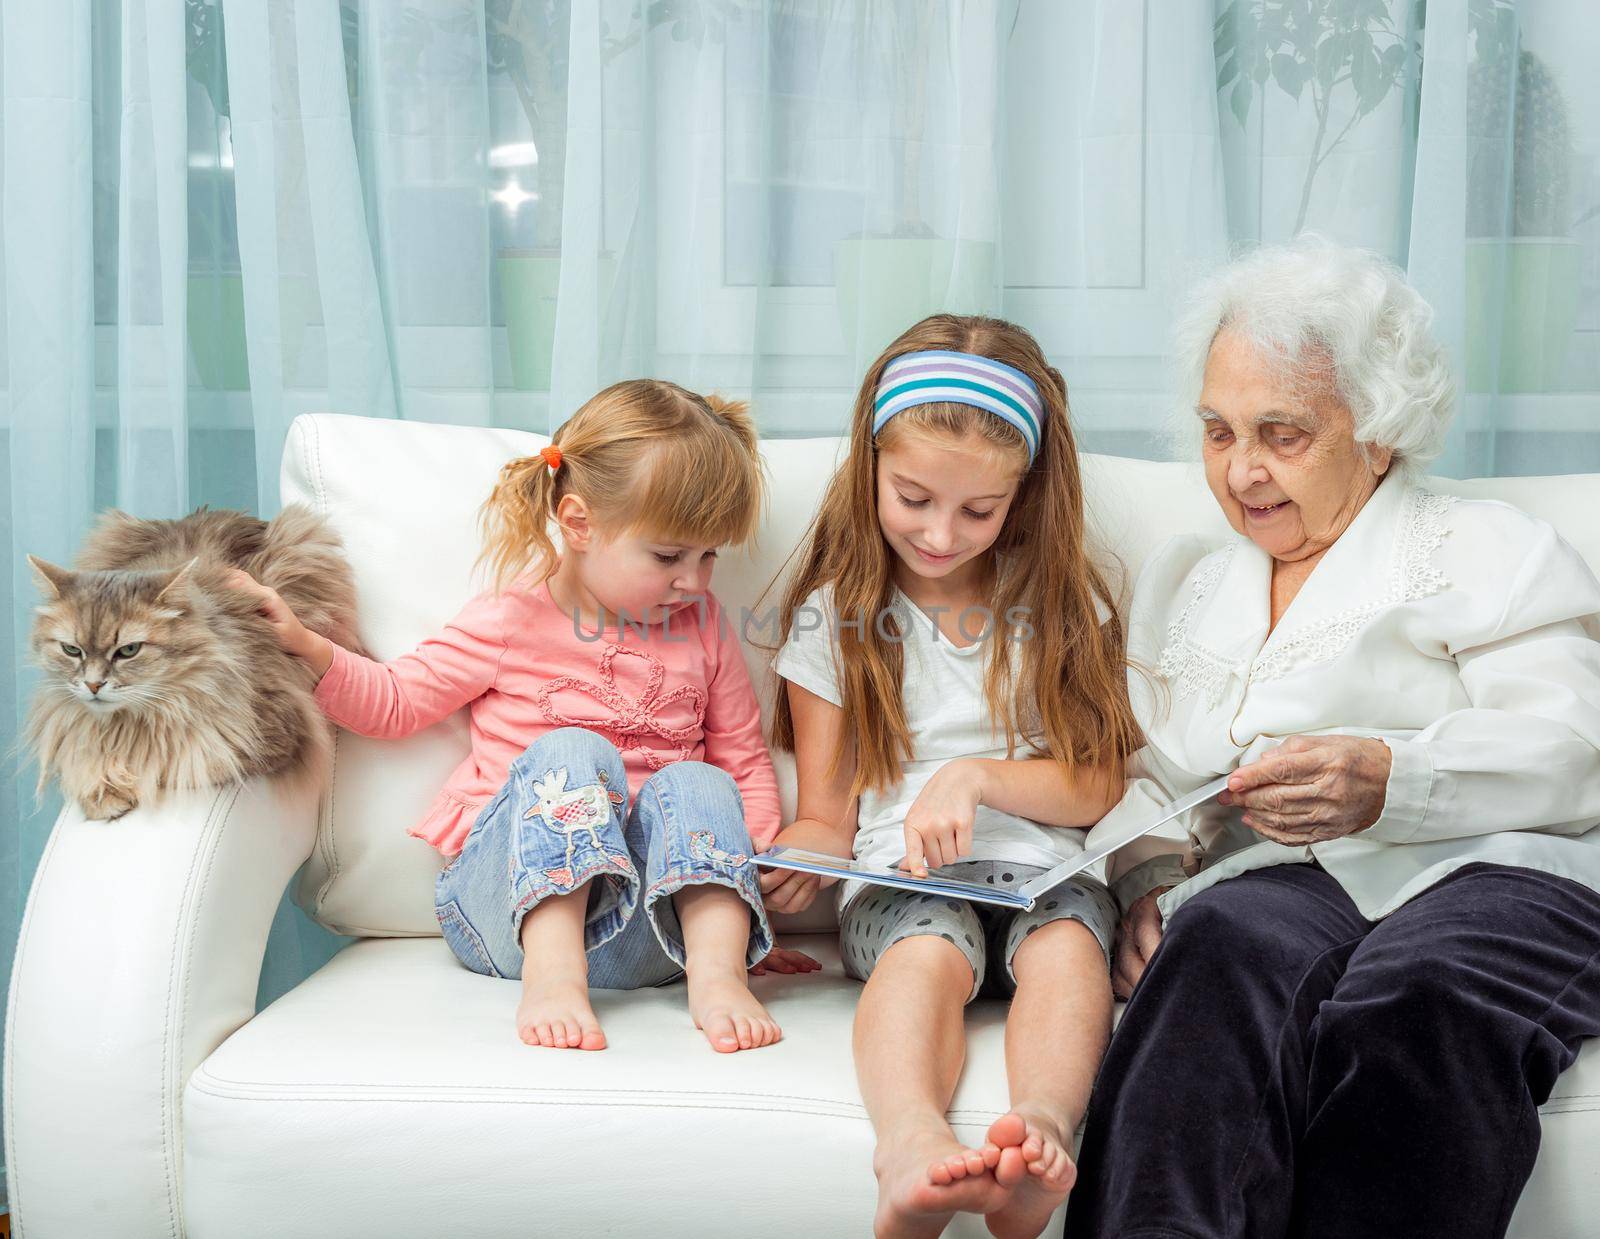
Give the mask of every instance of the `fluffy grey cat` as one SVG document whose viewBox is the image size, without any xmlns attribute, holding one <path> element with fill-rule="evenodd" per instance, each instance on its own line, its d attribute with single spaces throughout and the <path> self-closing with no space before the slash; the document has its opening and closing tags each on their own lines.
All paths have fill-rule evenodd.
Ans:
<svg viewBox="0 0 1600 1239">
<path fill-rule="evenodd" d="M 32 652 L 47 676 L 33 702 L 27 733 L 40 765 L 40 790 L 52 776 L 90 819 L 115 819 L 163 789 L 221 785 L 257 775 L 322 778 L 331 752 L 331 729 L 313 700 L 313 675 L 303 662 L 283 652 L 254 598 L 225 583 L 230 569 L 241 568 L 279 593 L 307 627 L 356 650 L 354 581 L 335 532 L 308 508 L 294 504 L 269 523 L 235 511 L 200 510 L 179 520 L 142 520 L 114 510 L 104 515 L 69 570 L 29 556 L 44 596 L 32 629 Z"/>
</svg>

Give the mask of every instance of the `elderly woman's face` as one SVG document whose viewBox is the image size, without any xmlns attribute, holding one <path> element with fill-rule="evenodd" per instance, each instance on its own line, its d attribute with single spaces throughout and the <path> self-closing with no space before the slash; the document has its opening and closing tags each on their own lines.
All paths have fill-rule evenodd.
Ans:
<svg viewBox="0 0 1600 1239">
<path fill-rule="evenodd" d="M 1390 462 L 1390 452 L 1369 446 L 1364 456 L 1355 440 L 1352 414 L 1327 383 L 1301 390 L 1288 372 L 1265 363 L 1249 342 L 1225 329 L 1216 337 L 1208 357 L 1198 411 L 1203 421 L 1203 455 L 1208 484 L 1232 526 L 1279 561 L 1297 561 L 1319 555 L 1336 541 L 1378 485 Z"/>
</svg>

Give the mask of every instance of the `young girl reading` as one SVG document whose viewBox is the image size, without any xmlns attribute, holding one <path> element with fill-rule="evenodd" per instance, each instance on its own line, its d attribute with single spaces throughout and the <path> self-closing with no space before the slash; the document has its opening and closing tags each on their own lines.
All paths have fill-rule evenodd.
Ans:
<svg viewBox="0 0 1600 1239">
<path fill-rule="evenodd" d="M 1125 685 L 1121 635 L 1106 585 L 1086 554 L 1079 473 L 1063 381 L 1025 330 L 994 319 L 937 315 L 907 330 L 869 370 L 855 405 L 849 455 L 829 487 L 786 596 L 775 741 L 797 755 L 798 815 L 778 843 L 983 882 L 1033 875 L 1082 850 L 1083 833 L 1120 798 L 1123 762 L 1139 743 Z M 981 1212 L 995 1235 L 1037 1236 L 1076 1175 L 1068 1152 L 1111 1028 L 1108 955 L 1118 913 L 1103 884 L 1079 876 L 1048 892 L 1025 914 L 855 881 L 841 890 L 841 948 L 847 973 L 865 980 L 853 1037 L 860 1087 L 877 1135 L 878 1236 L 939 1235 L 957 1211 Z M 945 1118 L 964 1059 L 963 1006 L 984 990 L 1013 997 L 1005 1035 L 1012 1110 L 994 1123 L 982 1148 L 964 1147 Z M 776 869 L 761 878 L 769 909 L 794 912 L 812 902 L 824 878 Z"/>
<path fill-rule="evenodd" d="M 815 961 L 774 948 L 750 853 L 771 841 L 779 826 L 779 797 L 755 699 L 735 634 L 708 590 L 718 546 L 747 542 L 759 521 L 764 486 L 754 427 L 743 406 L 700 396 L 668 382 L 641 380 L 616 384 L 587 401 L 539 454 L 507 463 L 483 509 L 485 556 L 497 586 L 472 600 L 442 633 L 387 664 L 364 658 L 304 629 L 277 595 L 240 574 L 239 587 L 256 591 L 284 646 L 320 673 L 315 699 L 336 723 L 364 735 L 394 738 L 412 734 L 470 703 L 472 749 L 413 833 L 452 858 L 436 880 L 436 912 L 445 940 L 463 964 L 484 975 L 522 979 L 516 1031 L 528 1045 L 596 1050 L 606 1045 L 588 989 L 652 987 L 686 973 L 689 1011 L 716 1051 L 729 1052 L 772 1044 L 781 1030 L 746 985 L 747 967 L 810 971 Z M 546 529 L 553 520 L 563 545 L 558 553 Z"/>
</svg>

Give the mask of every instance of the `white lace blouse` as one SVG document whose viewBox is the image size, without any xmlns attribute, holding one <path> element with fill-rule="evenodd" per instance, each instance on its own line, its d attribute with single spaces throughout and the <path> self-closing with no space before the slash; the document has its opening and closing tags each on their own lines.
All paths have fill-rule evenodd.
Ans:
<svg viewBox="0 0 1600 1239">
<path fill-rule="evenodd" d="M 1138 578 L 1130 619 L 1130 689 L 1148 744 L 1135 756 L 1129 789 L 1088 842 L 1259 756 L 1294 734 L 1343 734 L 1381 738 L 1393 756 L 1380 820 L 1358 834 L 1298 848 L 1265 841 L 1215 802 L 1109 858 L 1107 875 L 1124 906 L 1156 885 L 1176 885 L 1158 901 L 1165 916 L 1212 883 L 1250 869 L 1316 858 L 1371 920 L 1382 917 L 1463 864 L 1489 862 L 1558 873 L 1600 891 L 1600 583 L 1579 554 L 1545 523 L 1500 502 L 1453 499 L 1390 477 L 1312 571 L 1269 635 L 1271 557 L 1244 537 L 1209 545 L 1194 537 L 1176 538 L 1155 555 Z"/>
</svg>

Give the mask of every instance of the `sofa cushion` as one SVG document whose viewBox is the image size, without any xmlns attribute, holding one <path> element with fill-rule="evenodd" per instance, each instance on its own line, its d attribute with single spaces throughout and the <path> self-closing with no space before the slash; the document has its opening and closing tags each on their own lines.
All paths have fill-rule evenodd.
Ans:
<svg viewBox="0 0 1600 1239">
<path fill-rule="evenodd" d="M 465 970 L 437 938 L 357 942 L 226 1040 L 191 1076 L 183 1100 L 183 1193 L 188 1233 L 251 1239 L 297 1234 L 382 1239 L 413 1235 L 662 1235 L 803 1237 L 869 1235 L 874 1199 L 871 1130 L 854 1081 L 850 1041 L 859 984 L 842 977 L 833 936 L 786 938 L 825 963 L 821 975 L 755 978 L 751 985 L 786 1030 L 776 1047 L 733 1055 L 713 1054 L 686 1014 L 683 986 L 593 995 L 611 1047 L 597 1054 L 527 1048 L 512 1025 L 520 986 Z M 1541 1109 L 1543 1140 L 1534 1173 L 1513 1217 L 1510 1239 L 1578 1239 L 1591 1234 L 1600 1196 L 1600 1042 L 1591 1042 Z M 1006 1105 L 1002 1004 L 981 1001 L 968 1008 L 968 1057 L 948 1116 L 960 1138 L 975 1143 Z M 946 1234 L 984 1237 L 981 1219 L 967 1217 Z"/>
<path fill-rule="evenodd" d="M 687 1015 L 683 985 L 593 995 L 611 1047 L 600 1054 L 531 1048 L 518 1041 L 512 1022 L 521 986 L 467 971 L 438 939 L 357 942 L 234 1034 L 192 1075 L 184 1097 L 185 1216 L 192 1235 L 324 1235 L 350 1239 L 407 1235 L 702 1235 L 825 1236 L 870 1234 L 876 1191 L 871 1169 L 872 1131 L 855 1085 L 850 1027 L 860 985 L 843 977 L 833 937 L 788 938 L 824 962 L 823 974 L 753 978 L 752 987 L 786 1030 L 777 1046 L 733 1055 L 714 1054 Z M 968 1018 L 970 1058 L 948 1115 L 961 1140 L 980 1144 L 988 1125 L 1007 1108 L 1001 1005 L 984 1002 Z M 948 1235 L 986 1236 L 981 1218 L 967 1218 Z"/>
</svg>

